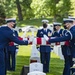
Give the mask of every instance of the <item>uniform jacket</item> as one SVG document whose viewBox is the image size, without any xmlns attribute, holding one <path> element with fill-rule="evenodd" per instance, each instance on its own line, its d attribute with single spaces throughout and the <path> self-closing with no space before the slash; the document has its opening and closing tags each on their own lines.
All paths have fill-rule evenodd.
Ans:
<svg viewBox="0 0 75 75">
<path fill-rule="evenodd" d="M 39 31 L 38 29 L 37 36 L 37 37 L 41 37 L 39 38 L 43 37 L 44 34 L 48 36 L 49 37 L 50 37 L 52 33 L 51 30 L 47 29 L 46 32 L 44 29 L 40 29 Z M 40 52 L 50 52 L 51 50 L 50 46 L 40 45 Z"/>
<path fill-rule="evenodd" d="M 69 45 L 69 41 L 67 41 L 66 40 L 65 45 L 61 46 L 62 50 L 62 54 L 66 56 L 71 54 L 70 51 Z M 58 32 L 54 32 L 53 36 L 56 37 L 58 37 L 65 36 L 65 35 L 67 31 L 68 30 L 60 29 L 59 34 Z"/>
<path fill-rule="evenodd" d="M 55 31 L 52 36 L 54 37 L 58 37 L 62 36 L 62 33 L 63 29 L 59 29 L 61 30 L 59 32 Z"/>
<path fill-rule="evenodd" d="M 9 27 L 5 26 L 6 27 L 0 27 L 0 49 L 2 49 L 7 46 L 10 41 L 12 41 L 18 44 L 23 45 L 27 45 L 28 43 L 28 41 L 20 41 L 18 38 L 18 36 L 17 38 L 13 32 Z"/>
<path fill-rule="evenodd" d="M 18 50 L 18 44 L 13 43 L 15 42 L 10 42 L 8 47 L 7 47 L 9 51 L 16 51 L 17 48 Z M 18 32 L 15 30 L 13 30 L 13 34 L 14 33 L 17 38 L 18 36 Z"/>
<path fill-rule="evenodd" d="M 50 43 L 59 42 L 66 41 L 70 40 L 71 54 L 72 54 L 74 58 L 75 56 L 75 25 L 73 26 L 72 26 L 68 32 L 66 32 L 64 36 L 55 38 L 52 38 L 47 41 Z"/>
</svg>

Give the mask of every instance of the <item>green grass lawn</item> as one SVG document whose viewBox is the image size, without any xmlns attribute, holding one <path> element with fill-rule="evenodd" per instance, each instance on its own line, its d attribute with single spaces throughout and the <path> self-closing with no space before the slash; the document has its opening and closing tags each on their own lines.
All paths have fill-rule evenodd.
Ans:
<svg viewBox="0 0 75 75">
<path fill-rule="evenodd" d="M 20 75 L 22 68 L 24 65 L 29 65 L 29 61 L 31 50 L 31 46 L 20 46 L 19 49 L 19 51 L 16 58 L 16 71 L 14 72 L 9 72 L 9 70 L 7 75 Z M 52 52 L 51 55 L 50 69 L 50 72 L 46 75 L 62 75 L 63 66 L 64 62 L 61 60 L 60 60 L 58 56 Z"/>
</svg>

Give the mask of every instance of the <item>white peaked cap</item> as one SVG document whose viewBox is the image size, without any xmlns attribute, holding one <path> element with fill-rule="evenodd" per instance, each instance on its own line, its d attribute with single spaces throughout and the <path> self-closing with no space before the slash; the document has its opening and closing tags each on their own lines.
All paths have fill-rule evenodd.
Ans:
<svg viewBox="0 0 75 75">
<path fill-rule="evenodd" d="M 41 21 L 44 23 L 48 23 L 50 21 L 45 19 Z"/>
<path fill-rule="evenodd" d="M 53 25 L 62 25 L 62 23 L 57 22 L 53 22 Z"/>
<path fill-rule="evenodd" d="M 69 18 L 63 18 L 63 21 L 73 21 L 73 19 Z"/>
<path fill-rule="evenodd" d="M 70 19 L 71 19 L 75 20 L 75 17 L 69 16 L 67 17 Z"/>
<path fill-rule="evenodd" d="M 5 19 L 7 23 L 7 21 L 15 21 L 17 19 L 15 18 L 7 18 Z"/>
</svg>

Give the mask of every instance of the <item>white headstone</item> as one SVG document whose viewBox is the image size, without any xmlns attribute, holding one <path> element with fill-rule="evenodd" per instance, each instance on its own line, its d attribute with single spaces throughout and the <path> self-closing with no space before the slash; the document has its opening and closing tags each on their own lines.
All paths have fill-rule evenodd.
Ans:
<svg viewBox="0 0 75 75">
<path fill-rule="evenodd" d="M 36 47 L 36 45 L 32 45 L 31 53 L 31 57 L 40 57 L 39 52 Z"/>
<path fill-rule="evenodd" d="M 37 71 L 33 71 L 35 72 L 31 72 L 26 75 L 47 75 L 45 73 Z"/>
<path fill-rule="evenodd" d="M 38 63 L 31 63 L 29 67 L 29 72 L 31 72 L 38 71 L 43 72 L 43 64 L 36 62 Z"/>
</svg>

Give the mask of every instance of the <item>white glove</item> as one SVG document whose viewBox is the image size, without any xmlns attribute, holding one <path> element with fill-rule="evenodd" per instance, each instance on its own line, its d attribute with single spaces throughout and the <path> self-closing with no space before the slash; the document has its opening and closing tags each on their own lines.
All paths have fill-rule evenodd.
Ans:
<svg viewBox="0 0 75 75">
<path fill-rule="evenodd" d="M 28 43 L 33 42 L 34 38 L 34 36 L 29 36 L 29 38 Z"/>
<path fill-rule="evenodd" d="M 49 40 L 48 36 L 44 35 L 44 38 L 47 42 Z"/>
<path fill-rule="evenodd" d="M 38 51 L 40 51 L 40 48 L 37 48 Z"/>
<path fill-rule="evenodd" d="M 18 53 L 18 49 L 16 49 L 16 55 Z"/>
<path fill-rule="evenodd" d="M 23 40 L 27 41 L 28 39 L 27 38 L 23 38 Z"/>
</svg>

